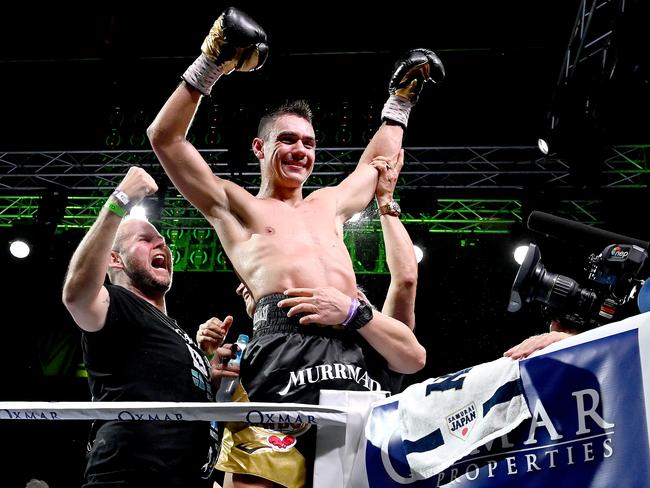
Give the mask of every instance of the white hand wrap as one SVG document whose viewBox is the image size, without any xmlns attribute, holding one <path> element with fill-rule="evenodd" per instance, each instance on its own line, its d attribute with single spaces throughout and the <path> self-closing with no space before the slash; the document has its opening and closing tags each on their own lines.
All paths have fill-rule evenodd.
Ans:
<svg viewBox="0 0 650 488">
<path fill-rule="evenodd" d="M 399 124 L 406 129 L 411 109 L 413 105 L 410 101 L 402 97 L 395 95 L 390 95 L 382 110 L 381 117 L 382 120 L 390 120 Z"/>
<path fill-rule="evenodd" d="M 223 74 L 222 70 L 214 63 L 208 59 L 206 55 L 202 53 L 187 69 L 182 76 L 183 80 L 206 96 L 209 96 L 212 88 L 216 82 Z"/>
</svg>

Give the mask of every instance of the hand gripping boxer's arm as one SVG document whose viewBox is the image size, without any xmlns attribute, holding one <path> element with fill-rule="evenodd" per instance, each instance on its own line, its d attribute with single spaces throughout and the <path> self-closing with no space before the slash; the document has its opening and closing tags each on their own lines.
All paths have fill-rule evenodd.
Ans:
<svg viewBox="0 0 650 488">
<path fill-rule="evenodd" d="M 391 213 L 383 213 L 379 212 L 386 254 L 386 258 L 391 278 L 388 291 L 382 309 L 383 313 L 404 323 L 413 331 L 415 325 L 415 303 L 418 275 L 418 265 L 411 239 L 399 216 Z M 379 209 L 393 200 L 393 194 L 397 180 L 403 164 L 403 157 L 398 159 L 394 167 L 375 160 L 371 164 L 379 173 L 379 177 L 375 195 Z"/>
<path fill-rule="evenodd" d="M 385 358 L 390 369 L 405 374 L 415 373 L 424 367 L 426 360 L 426 351 L 419 343 L 411 329 L 401 322 L 374 309 L 373 315 L 369 322 L 358 330 L 364 339 Z M 290 297 L 279 302 L 278 306 L 284 308 L 290 307 L 287 314 L 291 316 L 300 313 L 306 314 L 298 320 L 302 324 L 318 323 L 328 325 L 338 325 L 346 321 L 351 306 L 352 298 L 332 287 L 323 287 L 315 289 L 301 288 L 288 289 L 284 293 Z"/>
<path fill-rule="evenodd" d="M 213 86 L 220 77 L 235 71 L 251 71 L 263 66 L 268 51 L 266 34 L 260 26 L 246 14 L 234 8 L 230 7 L 220 15 L 202 44 L 202 53 L 183 75 L 183 81 L 167 101 L 147 131 L 153 149 L 169 177 L 180 192 L 207 217 L 221 218 L 223 213 L 230 211 L 229 200 L 233 195 L 247 193 L 234 184 L 214 176 L 209 166 L 192 144 L 185 138 L 202 95 L 209 95 Z"/>
<path fill-rule="evenodd" d="M 109 296 L 104 284 L 106 273 L 114 253 L 111 251 L 122 217 L 118 215 L 104 206 L 100 211 L 96 220 L 86 234 L 72 256 L 64 282 L 62 298 L 64 304 L 80 328 L 87 331 L 98 331 L 104 326 L 109 303 Z M 158 188 L 152 177 L 143 168 L 131 167 L 118 188 L 128 196 L 131 204 L 137 204 L 146 196 L 155 193 Z M 119 200 L 112 196 L 108 200 L 114 205 L 122 205 Z"/>
<path fill-rule="evenodd" d="M 338 185 L 337 190 L 338 213 L 346 220 L 366 207 L 372 198 L 376 184 L 376 173 L 366 166 L 378 156 L 395 158 L 399 152 L 411 109 L 417 102 L 425 83 L 430 82 L 436 83 L 442 81 L 446 72 L 439 58 L 429 49 L 415 49 L 408 52 L 396 62 L 389 84 L 389 98 L 382 111 L 382 124 L 369 143 L 362 155 L 355 171 Z"/>
</svg>

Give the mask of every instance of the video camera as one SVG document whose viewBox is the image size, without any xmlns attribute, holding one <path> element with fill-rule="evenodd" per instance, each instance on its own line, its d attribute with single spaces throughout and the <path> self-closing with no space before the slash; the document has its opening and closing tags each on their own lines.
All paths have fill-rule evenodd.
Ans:
<svg viewBox="0 0 650 488">
<path fill-rule="evenodd" d="M 564 327 L 583 331 L 639 312 L 624 314 L 623 307 L 634 299 L 645 281 L 636 278 L 648 256 L 648 243 L 536 211 L 531 214 L 527 226 L 532 230 L 551 227 L 558 227 L 573 234 L 588 234 L 592 242 L 595 237 L 627 243 L 623 244 L 609 244 L 598 254 L 590 254 L 585 269 L 590 286 L 582 286 L 572 278 L 546 270 L 541 260 L 541 254 L 536 244 L 529 244 L 526 256 L 517 273 L 511 292 L 508 312 L 517 312 L 525 304 L 536 302 L 543 304 L 545 313 L 552 319 L 559 320 Z"/>
</svg>

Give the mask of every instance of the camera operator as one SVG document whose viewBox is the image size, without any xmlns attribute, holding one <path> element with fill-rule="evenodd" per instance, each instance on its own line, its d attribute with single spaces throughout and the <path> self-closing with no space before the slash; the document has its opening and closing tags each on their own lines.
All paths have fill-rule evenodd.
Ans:
<svg viewBox="0 0 650 488">
<path fill-rule="evenodd" d="M 634 300 L 644 282 L 637 277 L 648 256 L 648 243 L 639 240 L 643 247 L 633 244 L 609 244 L 601 252 L 590 255 L 585 269 L 589 283 L 586 287 L 570 277 L 550 272 L 542 263 L 540 250 L 531 242 L 513 284 L 508 311 L 517 312 L 524 306 L 532 304 L 542 304 L 542 315 L 549 319 L 549 332 L 531 337 L 506 351 L 503 355 L 514 359 L 526 358 L 532 353 L 567 337 L 634 315 L 639 311 Z M 630 242 L 635 239 L 613 234 L 614 237 Z M 611 235 L 605 231 L 593 228 L 588 232 L 599 232 Z M 552 221 L 565 219 L 549 216 Z M 570 222 L 568 227 L 574 227 L 579 224 Z"/>
</svg>

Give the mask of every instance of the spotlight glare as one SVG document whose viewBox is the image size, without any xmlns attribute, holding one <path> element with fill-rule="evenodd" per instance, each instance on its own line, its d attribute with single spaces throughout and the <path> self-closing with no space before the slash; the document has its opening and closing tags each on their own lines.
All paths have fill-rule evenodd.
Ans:
<svg viewBox="0 0 650 488">
<path fill-rule="evenodd" d="M 418 246 L 417 245 L 413 245 L 414 250 L 417 263 L 419 263 L 422 261 L 424 254 L 423 250 Z"/>
<path fill-rule="evenodd" d="M 515 250 L 513 254 L 514 258 L 515 261 L 520 265 L 522 264 L 525 258 L 528 251 L 528 245 L 519 245 Z"/>
<path fill-rule="evenodd" d="M 17 258 L 22 259 L 26 257 L 30 254 L 30 247 L 25 241 L 19 240 L 15 240 L 10 243 L 10 251 L 13 256 Z"/>
<path fill-rule="evenodd" d="M 129 215 L 131 219 L 136 219 L 148 221 L 146 214 L 147 213 L 145 207 L 141 205 L 135 205 L 130 211 Z"/>
<path fill-rule="evenodd" d="M 548 144 L 546 140 L 542 138 L 538 138 L 538 147 L 540 151 L 542 154 L 547 155 L 549 151 L 549 149 Z"/>
</svg>

